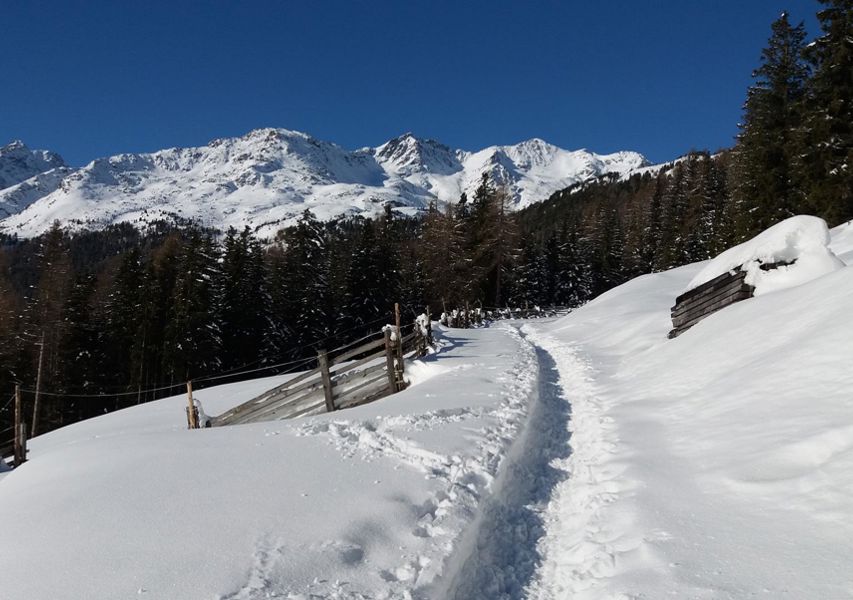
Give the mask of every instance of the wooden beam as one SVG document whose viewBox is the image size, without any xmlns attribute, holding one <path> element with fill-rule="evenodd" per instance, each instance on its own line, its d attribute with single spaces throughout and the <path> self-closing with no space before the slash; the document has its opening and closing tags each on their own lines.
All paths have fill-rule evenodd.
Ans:
<svg viewBox="0 0 853 600">
<path fill-rule="evenodd" d="M 329 370 L 328 357 L 326 350 L 321 350 L 318 354 L 318 363 L 323 385 L 325 399 L 326 411 L 331 412 L 335 411 L 333 388 Z"/>
<path fill-rule="evenodd" d="M 386 366 L 389 390 L 390 393 L 395 393 L 397 390 L 394 363 L 394 349 L 392 345 L 391 333 L 390 329 L 385 329 L 384 334 L 385 344 Z"/>
<path fill-rule="evenodd" d="M 364 353 L 368 351 L 381 348 L 385 342 L 381 337 L 376 340 L 370 341 L 344 353 L 330 360 L 329 363 L 332 366 L 339 364 L 349 359 Z"/>
</svg>

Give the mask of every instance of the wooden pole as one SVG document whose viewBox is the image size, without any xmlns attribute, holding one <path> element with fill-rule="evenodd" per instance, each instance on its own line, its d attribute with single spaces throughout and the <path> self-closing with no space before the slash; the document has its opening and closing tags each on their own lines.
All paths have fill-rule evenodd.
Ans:
<svg viewBox="0 0 853 600">
<path fill-rule="evenodd" d="M 45 339 L 45 331 L 43 330 L 41 338 L 37 375 L 35 395 L 33 410 L 33 419 L 31 437 L 35 437 L 37 433 L 41 396 L 41 391 L 44 353 Z"/>
<path fill-rule="evenodd" d="M 15 437 L 14 442 L 14 466 L 18 466 L 26 460 L 26 455 L 25 451 L 26 443 L 26 429 L 22 420 L 23 416 L 22 407 L 22 397 L 20 384 L 15 384 L 15 394 L 14 433 Z"/>
<path fill-rule="evenodd" d="M 321 374 L 325 397 L 325 404 L 327 412 L 331 412 L 335 410 L 332 383 L 330 375 L 327 352 L 321 349 L 318 353 L 318 364 Z"/>
<path fill-rule="evenodd" d="M 397 386 L 394 363 L 394 351 L 391 336 L 391 330 L 387 327 L 384 331 L 386 358 L 386 367 L 389 386 L 389 390 L 392 394 L 397 392 Z"/>
<path fill-rule="evenodd" d="M 399 303 L 395 303 L 395 321 L 397 341 L 396 344 L 398 367 L 402 380 L 402 373 L 404 372 L 403 349 L 402 345 L 401 322 L 400 310 Z"/>
<path fill-rule="evenodd" d="M 187 380 L 188 408 L 187 416 L 188 420 L 188 429 L 195 429 L 199 427 L 197 420 L 197 415 L 194 404 L 192 392 L 192 382 Z"/>
<path fill-rule="evenodd" d="M 18 425 L 16 439 L 18 446 L 15 450 L 20 453 L 15 458 L 15 465 L 16 467 L 27 461 L 27 441 L 26 424 L 22 422 Z"/>
</svg>

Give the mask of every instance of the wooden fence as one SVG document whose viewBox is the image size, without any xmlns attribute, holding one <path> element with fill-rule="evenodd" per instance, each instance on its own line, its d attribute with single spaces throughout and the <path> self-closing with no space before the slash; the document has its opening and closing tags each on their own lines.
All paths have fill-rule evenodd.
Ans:
<svg viewBox="0 0 853 600">
<path fill-rule="evenodd" d="M 14 398 L 15 408 L 15 421 L 13 426 L 0 433 L 0 460 L 5 461 L 11 458 L 11 465 L 15 467 L 19 466 L 25 462 L 27 458 L 27 433 L 26 424 L 23 420 L 21 393 L 20 385 L 16 385 Z"/>
<path fill-rule="evenodd" d="M 397 392 L 405 388 L 404 372 L 406 359 L 422 356 L 431 342 L 428 323 L 424 326 L 422 318 L 406 328 L 388 326 L 368 341 L 361 341 L 337 349 L 333 352 L 319 351 L 317 358 L 318 368 L 300 374 L 280 385 L 217 416 L 199 419 L 198 406 L 192 398 L 191 386 L 188 387 L 188 422 L 190 428 L 222 426 L 293 418 L 343 409 L 367 403 Z M 401 334 L 410 327 L 414 329 L 406 335 Z"/>
<path fill-rule="evenodd" d="M 677 297 L 675 304 L 671 310 L 673 328 L 668 335 L 670 339 L 676 337 L 709 315 L 735 302 L 753 297 L 754 287 L 745 282 L 746 272 L 738 268 L 721 275 Z"/>
<path fill-rule="evenodd" d="M 466 303 L 466 307 L 449 310 L 445 309 L 440 318 L 440 322 L 445 326 L 455 328 L 469 328 L 475 325 L 480 325 L 485 322 L 506 319 L 529 319 L 562 316 L 571 312 L 571 308 L 563 306 L 552 306 L 548 307 L 534 306 L 494 308 L 469 307 Z"/>
</svg>

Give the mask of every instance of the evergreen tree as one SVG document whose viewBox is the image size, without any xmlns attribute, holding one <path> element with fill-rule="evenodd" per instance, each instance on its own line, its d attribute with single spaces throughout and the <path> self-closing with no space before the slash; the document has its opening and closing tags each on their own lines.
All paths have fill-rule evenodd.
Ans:
<svg viewBox="0 0 853 600">
<path fill-rule="evenodd" d="M 221 337 L 217 314 L 217 286 L 220 279 L 217 249 L 211 236 L 198 232 L 194 232 L 181 249 L 177 259 L 177 276 L 171 302 L 171 308 L 166 333 L 164 360 L 170 382 L 185 380 L 215 372 L 220 367 L 221 347 Z"/>
<path fill-rule="evenodd" d="M 263 254 L 260 242 L 252 236 L 247 226 L 239 234 L 233 227 L 227 232 L 223 245 L 218 313 L 222 344 L 222 369 L 231 370 L 258 361 L 260 357 L 260 347 L 267 321 L 265 312 L 267 301 L 264 279 L 264 269 Z"/>
<path fill-rule="evenodd" d="M 805 36 L 804 25 L 791 26 L 787 13 L 783 13 L 772 25 L 772 34 L 761 56 L 762 65 L 753 72 L 754 84 L 749 88 L 735 154 L 735 185 L 733 192 L 737 210 L 736 226 L 738 239 L 749 238 L 778 221 L 797 213 L 801 207 L 801 190 L 794 179 L 792 168 L 795 150 L 793 139 L 801 118 L 801 101 L 809 71 L 802 58 Z"/>
<path fill-rule="evenodd" d="M 831 226 L 853 218 L 853 0 L 820 0 L 824 7 L 817 14 L 823 34 L 806 48 L 805 54 L 814 72 L 807 85 L 803 107 L 805 117 L 798 133 L 797 170 L 803 180 L 809 209 L 825 218 Z"/>
</svg>

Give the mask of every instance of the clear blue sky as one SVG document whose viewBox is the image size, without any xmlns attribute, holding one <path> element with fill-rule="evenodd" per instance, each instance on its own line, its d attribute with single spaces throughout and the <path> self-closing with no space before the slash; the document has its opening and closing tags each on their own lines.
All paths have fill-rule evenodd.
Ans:
<svg viewBox="0 0 853 600">
<path fill-rule="evenodd" d="M 0 144 L 19 138 L 32 147 L 56 150 L 75 166 L 111 154 L 206 144 L 212 138 L 241 135 L 257 127 L 273 126 L 300 130 L 349 148 L 376 145 L 407 130 L 466 150 L 538 137 L 570 149 L 585 147 L 600 153 L 630 148 L 662 162 L 693 148 L 713 150 L 731 145 L 751 72 L 770 33 L 770 23 L 786 8 L 794 21 L 805 20 L 810 38 L 816 34 L 816 0 L 538 1 L 445 2 L 441 1 L 183 1 L 165 2 L 0 0 Z"/>
</svg>

